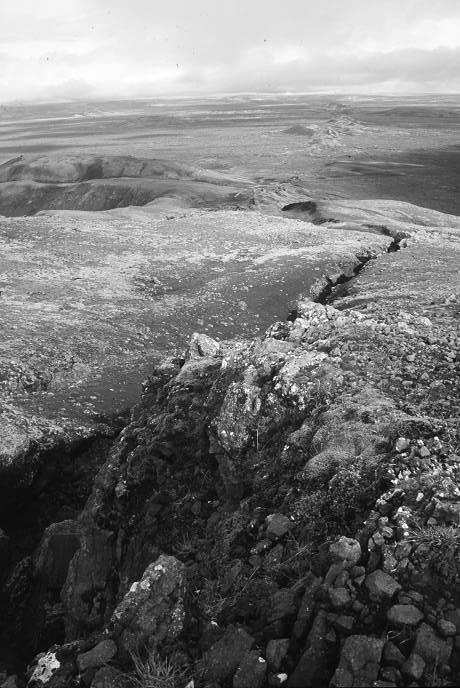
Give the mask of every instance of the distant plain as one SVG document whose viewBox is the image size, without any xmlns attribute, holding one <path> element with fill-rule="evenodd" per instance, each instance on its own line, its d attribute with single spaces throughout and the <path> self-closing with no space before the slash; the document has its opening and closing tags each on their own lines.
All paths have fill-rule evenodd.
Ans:
<svg viewBox="0 0 460 688">
<path fill-rule="evenodd" d="M 202 99 L 155 99 L 140 101 L 90 102 L 86 101 L 0 107 L 0 163 L 19 155 L 48 155 L 54 153 L 128 155 L 182 162 L 220 171 L 259 183 L 282 182 L 295 178 L 312 197 L 335 198 L 382 198 L 407 201 L 449 213 L 460 214 L 460 96 L 421 96 L 404 98 L 347 96 L 341 99 L 325 96 L 268 96 L 233 96 Z"/>
</svg>

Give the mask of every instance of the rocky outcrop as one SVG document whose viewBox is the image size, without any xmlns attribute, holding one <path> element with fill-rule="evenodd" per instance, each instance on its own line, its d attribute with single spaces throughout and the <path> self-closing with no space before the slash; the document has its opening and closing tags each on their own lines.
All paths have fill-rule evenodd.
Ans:
<svg viewBox="0 0 460 688">
<path fill-rule="evenodd" d="M 273 324 L 262 338 L 219 342 L 196 334 L 184 358 L 167 360 L 152 371 L 130 421 L 106 456 L 80 517 L 49 528 L 36 555 L 17 564 L 5 587 L 6 596 L 21 572 L 31 588 L 36 580 L 53 595 L 34 595 L 27 622 L 41 629 L 36 649 L 56 643 L 31 666 L 29 676 L 45 685 L 98 685 L 101 658 L 108 662 L 115 682 L 151 659 L 149 666 L 173 666 L 181 683 L 225 688 L 251 686 L 393 686 L 458 684 L 460 665 L 459 511 L 458 438 L 458 332 L 456 318 L 460 301 L 456 276 L 459 250 L 454 230 L 447 230 L 441 247 L 439 230 L 427 229 L 410 238 L 404 250 L 387 253 L 366 265 L 344 291 L 323 290 L 324 304 L 302 298 L 290 320 Z M 51 618 L 63 621 L 53 639 Z M 21 619 L 16 621 L 18 638 L 24 631 Z"/>
</svg>

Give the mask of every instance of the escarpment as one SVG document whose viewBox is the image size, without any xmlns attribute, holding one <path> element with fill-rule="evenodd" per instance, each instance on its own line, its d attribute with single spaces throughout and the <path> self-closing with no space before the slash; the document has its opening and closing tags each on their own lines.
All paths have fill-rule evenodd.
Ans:
<svg viewBox="0 0 460 688">
<path fill-rule="evenodd" d="M 0 536 L 0 557 L 3 562 L 2 644 L 22 648 L 29 686 L 123 686 L 170 669 L 174 686 L 206 686 L 210 688 L 352 686 L 458 685 L 460 670 L 460 495 L 458 346 L 459 342 L 458 229 L 429 227 L 402 240 L 402 250 L 383 252 L 348 281 L 339 275 L 315 286 L 312 293 L 323 302 L 302 298 L 289 321 L 274 323 L 261 338 L 218 341 L 207 335 L 195 333 L 184 357 L 168 358 L 156 365 L 143 385 L 142 396 L 118 438 L 100 449 L 103 462 L 82 512 L 48 526 L 34 552 L 22 558 L 6 532 Z M 389 232 L 399 231 L 394 217 Z"/>
</svg>

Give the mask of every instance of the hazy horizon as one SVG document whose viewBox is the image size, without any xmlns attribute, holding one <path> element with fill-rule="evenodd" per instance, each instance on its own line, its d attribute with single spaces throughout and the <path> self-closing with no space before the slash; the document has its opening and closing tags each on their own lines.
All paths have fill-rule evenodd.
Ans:
<svg viewBox="0 0 460 688">
<path fill-rule="evenodd" d="M 158 97 L 207 97 L 236 94 L 417 95 L 460 93 L 460 5 L 457 0 L 388 0 L 384 3 L 373 0 L 325 0 L 320 4 L 298 0 L 286 0 L 281 7 L 272 0 L 235 1 L 229 5 L 220 5 L 211 0 L 178 0 L 162 5 L 144 0 L 132 0 L 129 4 L 120 0 L 45 0 L 31 7 L 30 0 L 17 0 L 0 8 L 0 103 L 67 100 L 142 99 Z"/>
</svg>

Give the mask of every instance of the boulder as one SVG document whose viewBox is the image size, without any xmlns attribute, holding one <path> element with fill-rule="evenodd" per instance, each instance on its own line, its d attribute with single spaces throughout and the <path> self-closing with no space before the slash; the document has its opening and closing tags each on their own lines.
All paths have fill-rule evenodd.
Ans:
<svg viewBox="0 0 460 688">
<path fill-rule="evenodd" d="M 384 664 L 389 666 L 398 668 L 402 666 L 406 660 L 405 656 L 402 653 L 398 647 L 391 641 L 386 641 L 383 651 L 383 660 Z"/>
<path fill-rule="evenodd" d="M 189 346 L 189 352 L 191 360 L 203 357 L 212 357 L 217 355 L 220 351 L 220 343 L 205 334 L 196 332 L 192 334 Z"/>
<path fill-rule="evenodd" d="M 335 610 L 340 610 L 351 606 L 352 600 L 350 593 L 348 589 L 344 587 L 339 587 L 335 588 L 329 588 L 329 597 L 332 605 Z"/>
<path fill-rule="evenodd" d="M 111 661 L 117 652 L 117 646 L 113 640 L 109 639 L 102 641 L 90 650 L 77 656 L 77 665 L 80 672 L 84 672 L 88 669 L 98 668 Z"/>
<path fill-rule="evenodd" d="M 384 645 L 384 640 L 361 635 L 353 635 L 346 639 L 342 649 L 339 665 L 336 670 L 331 682 L 331 686 L 339 688 L 346 686 L 350 687 L 367 686 L 372 686 L 377 679 L 380 667 L 380 662 Z"/>
<path fill-rule="evenodd" d="M 379 569 L 378 569 L 367 576 L 365 580 L 365 584 L 371 597 L 379 601 L 388 600 L 392 599 L 396 592 L 400 590 L 401 586 L 393 577 Z"/>
<path fill-rule="evenodd" d="M 245 655 L 233 678 L 233 688 L 261 688 L 264 683 L 267 667 L 267 662 L 261 657 L 257 651 L 251 651 Z"/>
<path fill-rule="evenodd" d="M 132 688 L 133 683 L 131 677 L 127 676 L 117 669 L 110 666 L 106 666 L 99 669 L 94 676 L 91 684 L 91 688 Z"/>
<path fill-rule="evenodd" d="M 293 522 L 286 516 L 282 514 L 278 513 L 268 515 L 266 519 L 267 528 L 266 533 L 267 533 L 267 537 L 273 540 L 277 540 L 280 539 L 289 532 L 293 525 Z"/>
<path fill-rule="evenodd" d="M 306 642 L 306 647 L 301 657 L 287 683 L 287 688 L 314 688 L 319 685 L 326 685 L 331 677 L 333 672 L 333 660 L 335 652 L 335 632 L 328 631 L 325 611 L 321 610 L 316 616 Z"/>
<path fill-rule="evenodd" d="M 346 569 L 356 565 L 361 557 L 361 548 L 360 543 L 356 540 L 343 536 L 329 546 L 329 552 L 334 562 L 341 562 Z"/>
<path fill-rule="evenodd" d="M 114 612 L 111 619 L 111 624 L 122 648 L 128 651 L 132 651 L 142 644 L 150 648 L 157 646 L 164 642 L 170 642 L 175 640 L 183 629 L 184 618 L 185 566 L 173 556 L 161 555 L 158 559 L 147 567 L 140 581 L 134 583 Z"/>
<path fill-rule="evenodd" d="M 413 680 L 418 681 L 421 679 L 425 669 L 426 664 L 422 657 L 416 653 L 412 652 L 408 659 L 405 661 L 401 667 L 401 673 L 406 677 Z"/>
<path fill-rule="evenodd" d="M 205 672 L 207 679 L 223 682 L 231 678 L 239 667 L 245 655 L 250 651 L 254 644 L 254 639 L 241 627 L 231 625 L 226 628 L 225 633 L 220 640 L 213 644 L 209 651 L 205 654 L 204 659 Z"/>
<path fill-rule="evenodd" d="M 387 617 L 389 623 L 396 627 L 415 626 L 421 622 L 423 618 L 423 614 L 416 606 L 409 604 L 397 604 L 399 605 L 394 605 L 388 610 Z M 455 633 L 455 627 L 454 629 L 454 635 Z"/>
<path fill-rule="evenodd" d="M 294 626 L 293 633 L 293 637 L 298 640 L 309 630 L 313 619 L 315 607 L 315 599 L 317 591 L 320 589 L 322 578 L 311 576 L 307 583 Z"/>
<path fill-rule="evenodd" d="M 267 643 L 265 655 L 270 669 L 275 672 L 279 671 L 281 665 L 288 652 L 290 643 L 289 638 L 283 638 L 281 639 L 272 639 Z"/>
<path fill-rule="evenodd" d="M 453 646 L 453 642 L 452 638 L 446 639 L 440 637 L 431 626 L 423 622 L 417 631 L 415 643 L 413 651 L 421 657 L 428 665 L 432 665 L 436 664 L 440 666 L 448 664 L 451 656 Z"/>
</svg>

